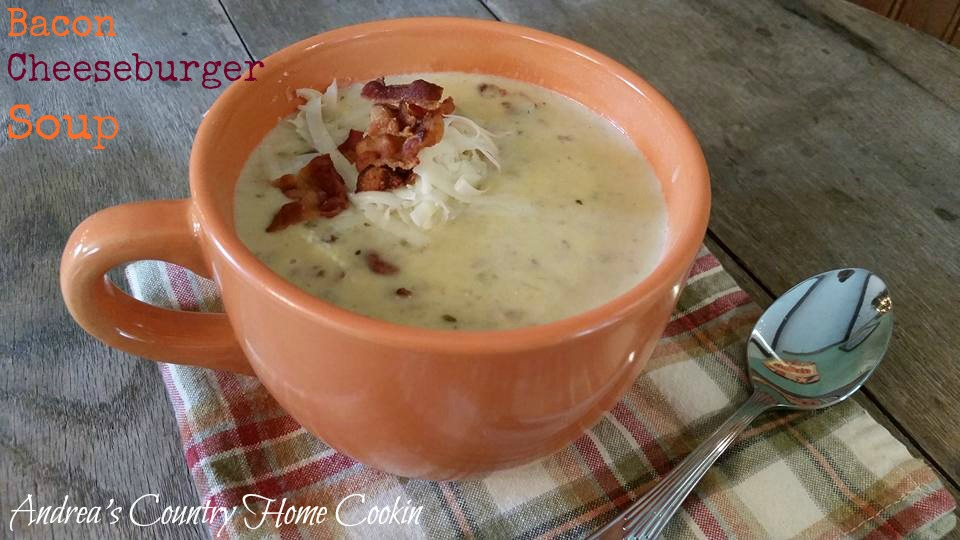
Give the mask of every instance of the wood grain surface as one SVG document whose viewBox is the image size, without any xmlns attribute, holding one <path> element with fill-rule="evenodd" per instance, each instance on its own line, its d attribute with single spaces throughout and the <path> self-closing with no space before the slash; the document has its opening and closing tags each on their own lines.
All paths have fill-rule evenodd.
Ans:
<svg viewBox="0 0 960 540">
<path fill-rule="evenodd" d="M 242 60 L 247 53 L 259 59 L 296 40 L 335 27 L 371 19 L 419 15 L 492 16 L 566 35 L 610 54 L 651 81 L 682 111 L 702 142 L 713 176 L 715 201 L 709 243 L 745 289 L 762 304 L 805 276 L 835 266 L 858 265 L 875 269 L 891 284 L 899 325 L 890 356 L 860 401 L 881 423 L 955 482 L 960 476 L 960 392 L 954 382 L 960 380 L 960 332 L 954 330 L 960 257 L 960 53 L 928 37 L 841 0 L 646 0 L 642 1 L 510 0 L 281 1 L 203 0 L 107 4 L 90 0 L 70 0 L 55 8 L 30 8 L 31 14 L 112 14 L 118 22 L 118 38 L 0 39 L 2 54 L 21 49 L 58 60 L 121 59 L 133 52 L 159 59 Z M 17 83 L 1 78 L 0 92 L 8 101 L 31 103 L 37 114 L 113 113 L 127 130 L 103 153 L 68 139 L 0 141 L 4 188 L 0 195 L 0 311 L 0 404 L 0 509 L 16 508 L 28 492 L 49 504 L 67 493 L 78 504 L 105 504 L 111 498 L 126 506 L 143 493 L 158 493 L 166 504 L 192 505 L 198 502 L 181 453 L 177 429 L 155 365 L 107 349 L 78 329 L 63 309 L 57 285 L 57 262 L 68 233 L 85 216 L 108 205 L 135 200 L 187 195 L 186 166 L 191 140 L 201 114 L 219 93 L 192 83 L 104 83 Z M 203 527 L 135 529 L 123 522 L 111 527 L 58 527 L 53 535 L 66 538 L 203 537 Z M 17 537 L 50 537 L 35 530 L 17 530 Z"/>
<path fill-rule="evenodd" d="M 224 7 L 251 54 L 257 58 L 262 58 L 290 44 L 318 33 L 342 26 L 380 19 L 420 16 L 455 16 L 479 18 L 492 18 L 489 12 L 479 0 L 442 0 L 438 1 L 410 0 L 371 0 L 351 2 L 344 2 L 337 0 L 265 0 L 254 2 L 243 0 L 223 0 Z"/>
<path fill-rule="evenodd" d="M 68 316 L 58 291 L 59 257 L 70 231 L 86 216 L 106 206 L 143 199 L 187 196 L 187 157 L 199 118 L 220 92 L 201 88 L 197 82 L 169 83 L 108 82 L 96 84 L 73 82 L 15 82 L 5 75 L 0 80 L 4 131 L 8 123 L 7 110 L 13 103 L 30 103 L 34 120 L 42 114 L 109 114 L 118 118 L 122 132 L 101 151 L 91 150 L 92 144 L 63 137 L 48 141 L 35 137 L 16 141 L 0 136 L 0 162 L 3 166 L 0 200 L 0 311 L 0 506 L 3 510 L 1 538 L 9 537 L 10 512 L 32 493 L 36 505 L 57 505 L 68 495 L 72 504 L 105 506 L 111 500 L 127 509 L 141 494 L 158 493 L 162 505 L 197 505 L 197 497 L 182 454 L 178 430 L 156 365 L 107 348 L 83 332 Z M 116 38 L 1 38 L 3 59 L 11 52 L 29 52 L 46 61 L 130 60 L 132 52 L 154 59 L 243 60 L 247 56 L 217 1 L 107 2 L 72 0 L 65 3 L 45 2 L 27 6 L 31 15 L 110 15 L 115 18 Z M 25 527 L 26 519 L 14 520 L 14 538 L 197 538 L 207 535 L 203 525 L 137 528 L 125 518 L 115 525 Z"/>
<path fill-rule="evenodd" d="M 740 2 L 705 0 L 629 2 L 602 0 L 586 3 L 569 0 L 519 2 L 488 0 L 492 13 L 505 20 L 533 25 L 579 40 L 617 58 L 649 80 L 671 100 L 690 123 L 703 146 L 712 175 L 714 201 L 710 229 L 722 245 L 767 289 L 777 296 L 803 278 L 833 267 L 858 266 L 874 269 L 890 285 L 897 315 L 897 330 L 887 359 L 867 386 L 879 404 L 956 481 L 960 476 L 960 432 L 955 421 L 960 414 L 960 333 L 956 329 L 960 250 L 960 51 L 851 4 L 832 0 Z M 931 71 L 928 60 L 942 69 Z"/>
</svg>

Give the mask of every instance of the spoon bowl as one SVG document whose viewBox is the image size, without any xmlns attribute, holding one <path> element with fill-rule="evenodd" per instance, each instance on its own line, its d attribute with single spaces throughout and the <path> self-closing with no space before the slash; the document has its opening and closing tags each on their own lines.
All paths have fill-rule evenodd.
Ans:
<svg viewBox="0 0 960 540">
<path fill-rule="evenodd" d="M 878 366 L 887 348 L 893 329 L 892 303 L 885 283 L 879 276 L 865 269 L 839 269 L 813 276 L 790 289 L 768 308 L 755 325 L 747 346 L 747 357 L 751 380 L 755 390 L 768 395 L 776 401 L 776 406 L 798 409 L 815 409 L 829 406 L 845 399 L 858 390 Z"/>
</svg>

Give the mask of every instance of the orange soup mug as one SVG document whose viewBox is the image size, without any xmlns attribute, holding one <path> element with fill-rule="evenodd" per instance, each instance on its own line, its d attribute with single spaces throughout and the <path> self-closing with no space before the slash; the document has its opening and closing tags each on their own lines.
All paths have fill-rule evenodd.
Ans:
<svg viewBox="0 0 960 540">
<path fill-rule="evenodd" d="M 709 179 L 702 152 L 693 134 L 668 101 L 645 81 L 610 58 L 567 39 L 525 27 L 496 22 L 450 18 L 423 18 L 375 22 L 337 29 L 296 43 L 266 58 L 257 82 L 235 82 L 217 100 L 199 126 L 190 161 L 190 199 L 125 204 L 100 211 L 80 224 L 69 239 L 61 263 L 61 288 L 70 313 L 84 329 L 111 347 L 150 359 L 233 371 L 257 376 L 279 404 L 309 431 L 358 461 L 397 475 L 431 479 L 452 479 L 521 464 L 561 449 L 588 428 L 623 395 L 644 366 L 668 320 L 707 228 L 710 196 Z M 573 317 L 539 326 L 499 331 L 448 331 L 408 327 L 364 317 L 311 296 L 272 272 L 244 246 L 234 232 L 234 186 L 244 162 L 265 134 L 300 104 L 293 91 L 302 87 L 325 88 L 334 78 L 343 84 L 370 80 L 386 74 L 453 71 L 500 75 L 544 86 L 582 103 L 619 126 L 645 155 L 661 182 L 668 213 L 668 237 L 661 262 L 645 280 L 611 302 Z M 117 265 L 143 259 L 169 260 L 217 282 L 226 313 L 188 313 L 162 309 L 137 301 L 116 288 L 104 274 Z"/>
</svg>

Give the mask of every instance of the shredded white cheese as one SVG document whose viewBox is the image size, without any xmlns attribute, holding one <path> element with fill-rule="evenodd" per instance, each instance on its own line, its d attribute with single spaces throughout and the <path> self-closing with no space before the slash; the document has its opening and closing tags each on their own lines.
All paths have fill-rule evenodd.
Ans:
<svg viewBox="0 0 960 540">
<path fill-rule="evenodd" d="M 334 111 L 337 103 L 337 93 L 336 82 L 333 82 L 324 94 L 312 89 L 299 89 L 296 95 L 308 101 L 301 106 L 298 115 L 292 120 L 300 136 L 312 144 L 318 154 L 329 154 L 337 170 L 343 178 L 349 190 L 355 190 L 358 174 L 354 167 L 338 149 L 324 119 L 323 110 Z"/>
<path fill-rule="evenodd" d="M 320 154 L 328 153 L 350 192 L 351 203 L 373 224 L 417 244 L 426 243 L 426 236 L 420 231 L 428 230 L 453 218 L 467 205 L 485 192 L 484 180 L 492 166 L 500 169 L 498 151 L 493 139 L 493 135 L 468 118 L 457 115 L 449 115 L 444 118 L 444 135 L 438 143 L 422 150 L 419 155 L 420 163 L 412 171 L 418 176 L 412 185 L 390 191 L 372 191 L 355 193 L 358 174 L 354 167 L 339 150 L 326 119 L 336 118 L 338 114 L 338 91 L 335 81 L 322 93 L 313 89 L 300 89 L 296 93 L 307 101 L 292 121 L 299 135 Z"/>
</svg>

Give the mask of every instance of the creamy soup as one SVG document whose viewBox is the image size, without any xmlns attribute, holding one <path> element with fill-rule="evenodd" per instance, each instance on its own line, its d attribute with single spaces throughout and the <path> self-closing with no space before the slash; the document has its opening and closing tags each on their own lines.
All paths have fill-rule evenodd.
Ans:
<svg viewBox="0 0 960 540">
<path fill-rule="evenodd" d="M 433 73 L 386 78 L 389 84 L 422 78 L 438 85 L 456 102 L 455 114 L 471 119 L 493 135 L 499 168 L 490 165 L 475 186 L 482 192 L 448 218 L 425 229 L 398 219 L 372 219 L 353 205 L 333 218 L 319 217 L 271 233 L 266 230 L 279 209 L 291 200 L 270 183 L 281 175 L 296 173 L 317 150 L 293 121 L 283 121 L 267 135 L 246 162 L 236 187 L 235 218 L 238 236 L 266 266 L 307 292 L 342 307 L 367 316 L 406 325 L 447 329 L 504 329 L 540 324 L 575 315 L 603 304 L 638 284 L 658 263 L 666 236 L 665 206 L 658 182 L 642 155 L 618 128 L 578 103 L 546 89 L 526 83 L 479 74 Z M 365 130 L 372 105 L 360 96 L 360 84 L 338 89 L 335 114 L 324 113 L 324 122 L 336 144 L 347 138 L 350 129 Z M 388 263 L 393 273 L 376 273 L 370 265 L 370 254 Z M 345 162 L 340 155 L 333 162 L 346 179 Z"/>
</svg>

